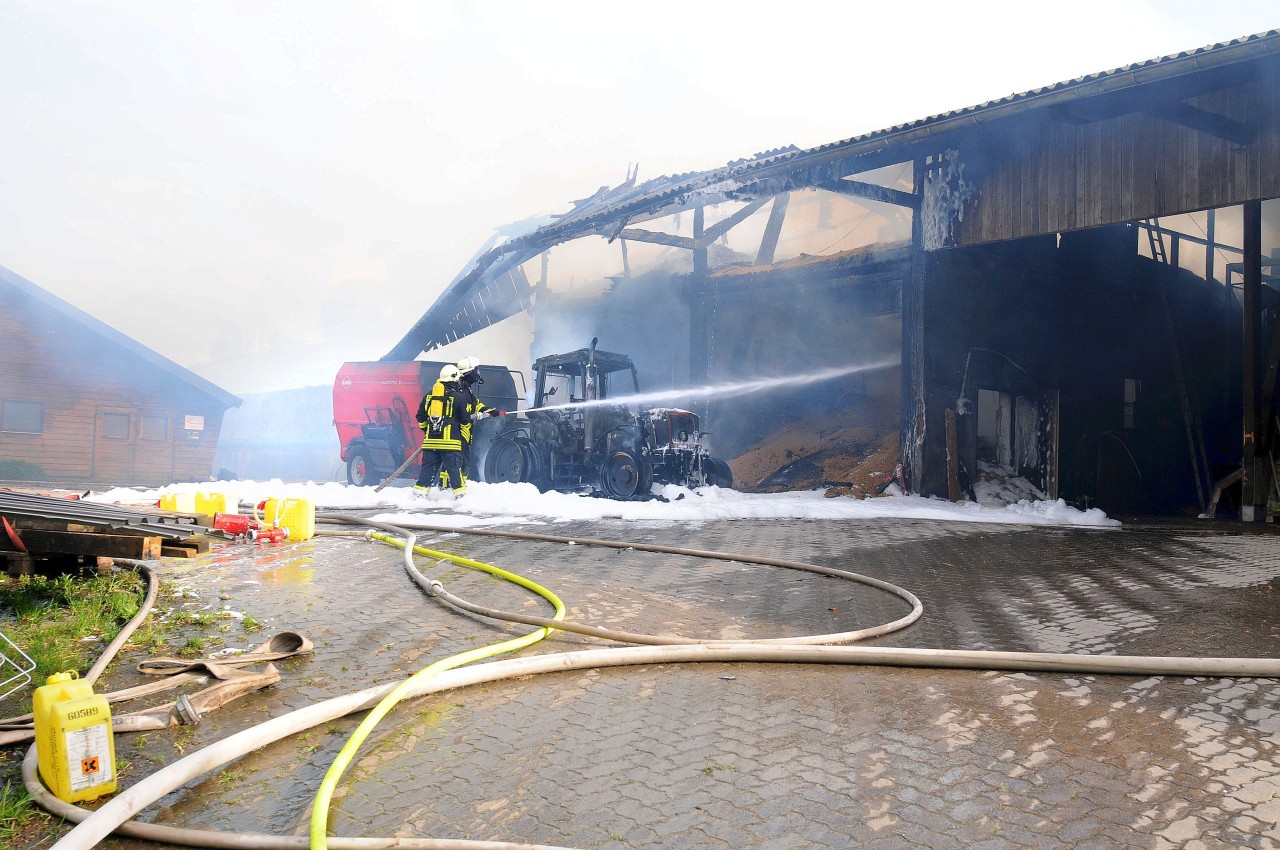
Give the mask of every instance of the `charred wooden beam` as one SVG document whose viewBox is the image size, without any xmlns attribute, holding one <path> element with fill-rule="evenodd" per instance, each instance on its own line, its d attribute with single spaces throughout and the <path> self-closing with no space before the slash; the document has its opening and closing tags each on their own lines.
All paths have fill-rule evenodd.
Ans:
<svg viewBox="0 0 1280 850">
<path fill-rule="evenodd" d="M 832 182 L 820 184 L 819 188 L 846 195 L 905 207 L 914 210 L 919 209 L 920 201 L 916 195 L 898 190 L 859 181 L 843 178 Z"/>
<path fill-rule="evenodd" d="M 784 193 L 774 196 L 770 215 L 762 238 L 755 265 L 768 265 L 773 263 L 777 244 L 789 201 L 789 193 Z"/>
<path fill-rule="evenodd" d="M 906 486 L 915 492 L 925 492 L 926 476 L 934 471 L 924 469 L 926 426 L 925 384 L 924 375 L 924 296 L 928 257 L 924 247 L 923 217 L 919 213 L 912 215 L 912 230 L 910 252 L 910 274 L 904 282 L 901 295 L 901 364 L 900 429 L 901 436 L 900 460 L 904 467 Z M 923 197 L 927 167 L 923 157 L 914 162 L 913 173 L 914 193 Z"/>
<path fill-rule="evenodd" d="M 1093 123 L 1139 112 L 1156 114 L 1155 110 L 1200 96 L 1247 84 L 1256 80 L 1259 72 L 1256 66 L 1246 64 L 1211 69 L 1191 74 L 1184 74 L 1134 87 L 1128 86 L 1086 98 L 1057 103 L 1048 107 L 1049 114 L 1058 121 L 1080 125 Z"/>
<path fill-rule="evenodd" d="M 1250 125 L 1186 103 L 1187 92 L 1181 90 L 1177 95 L 1166 98 L 1152 97 L 1149 91 L 1144 97 L 1132 92 L 1122 97 L 1104 98 L 1052 107 L 1050 113 L 1056 120 L 1077 125 L 1084 125 L 1141 112 L 1210 135 L 1244 146 L 1251 144 L 1256 138 L 1256 131 Z"/>
<path fill-rule="evenodd" d="M 1243 246 L 1244 250 L 1243 299 L 1243 415 L 1241 520 L 1248 522 L 1262 521 L 1269 480 L 1262 475 L 1258 441 L 1259 427 L 1258 406 L 1260 401 L 1257 347 L 1261 334 L 1261 202 L 1250 201 L 1243 204 Z"/>
<path fill-rule="evenodd" d="M 690 383 L 695 386 L 704 384 L 709 380 L 711 319 L 707 295 L 708 253 L 706 247 L 693 250 L 693 271 L 690 282 L 693 297 L 690 306 Z M 704 236 L 705 208 L 699 207 L 694 210 L 693 231 L 695 244 Z"/>
<path fill-rule="evenodd" d="M 633 241 L 646 242 L 693 250 L 698 247 L 696 240 L 691 238 L 633 228 L 625 228 L 618 233 L 619 238 Z"/>
<path fill-rule="evenodd" d="M 1273 411 L 1276 398 L 1277 381 L 1280 377 L 1280 320 L 1273 323 L 1268 357 L 1264 364 L 1265 375 L 1262 379 L 1259 424 L 1260 431 L 1259 444 L 1274 449 L 1277 436 Z"/>
<path fill-rule="evenodd" d="M 734 227 L 756 212 L 769 202 L 770 198 L 761 198 L 751 202 L 727 218 L 706 229 L 702 236 L 697 242 L 696 247 L 702 248 L 710 245 Z"/>
<path fill-rule="evenodd" d="M 620 239 L 647 242 L 692 250 L 705 249 L 734 227 L 749 217 L 770 201 L 769 197 L 752 201 L 732 215 L 703 231 L 701 235 L 691 238 L 633 228 L 622 228 L 614 236 Z M 695 217 L 701 214 L 704 207 L 695 207 Z"/>
<path fill-rule="evenodd" d="M 1229 141 L 1241 146 L 1247 146 L 1254 142 L 1257 134 L 1254 128 L 1247 124 L 1191 105 L 1180 101 L 1145 107 L 1146 113 L 1194 130 Z"/>
</svg>

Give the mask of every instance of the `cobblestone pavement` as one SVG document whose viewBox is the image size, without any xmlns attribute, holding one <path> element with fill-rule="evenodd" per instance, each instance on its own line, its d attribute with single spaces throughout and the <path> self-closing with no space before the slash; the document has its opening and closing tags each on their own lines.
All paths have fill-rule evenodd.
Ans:
<svg viewBox="0 0 1280 850">
<path fill-rule="evenodd" d="M 440 837 L 536 842 L 587 848 L 1264 848 L 1280 846 L 1280 684 L 1277 680 L 1113 677 L 808 665 L 696 664 L 559 673 L 461 689 L 404 703 L 383 723 L 346 776 L 330 818 L 335 834 Z M 785 521 L 644 525 L 605 522 L 529 525 L 528 531 L 659 543 L 791 559 L 848 569 L 898 583 L 922 598 L 922 621 L 879 642 L 899 646 L 1154 655 L 1276 656 L 1280 538 L 1266 534 L 1208 533 L 1191 525 L 1094 530 L 904 521 Z M 191 592 L 190 603 L 246 611 L 265 625 L 259 636 L 290 628 L 316 641 L 314 655 L 284 663 L 281 684 L 222 709 L 196 729 L 152 734 L 180 739 L 184 751 L 312 701 L 399 679 L 444 656 L 522 632 L 447 610 L 410 585 L 396 549 L 359 539 L 322 538 L 273 550 L 235 544 L 193 561 L 165 561 L 165 579 Z M 824 576 L 730 562 L 450 534 L 426 536 L 421 543 L 525 574 L 561 595 L 573 620 L 621 629 L 714 638 L 775 637 L 852 629 L 896 618 L 906 607 L 885 593 Z M 359 718 L 346 718 L 248 756 L 163 800 L 143 818 L 194 827 L 304 834 L 318 782 Z M 546 614 L 546 603 L 484 574 L 419 558 L 423 571 L 474 602 Z M 525 652 L 547 653 L 599 645 L 589 638 L 561 633 Z M 122 737 L 120 751 L 137 753 L 136 782 L 146 752 Z M 154 846 L 112 839 L 113 847 Z"/>
</svg>

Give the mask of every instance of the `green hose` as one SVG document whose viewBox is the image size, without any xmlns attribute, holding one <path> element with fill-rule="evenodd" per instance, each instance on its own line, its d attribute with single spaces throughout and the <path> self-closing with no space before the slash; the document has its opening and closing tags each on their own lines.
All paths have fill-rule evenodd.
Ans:
<svg viewBox="0 0 1280 850">
<path fill-rule="evenodd" d="M 407 679 L 392 690 L 373 708 L 355 730 L 335 759 L 325 776 L 315 797 L 310 824 L 311 850 L 327 850 L 328 812 L 333 794 L 340 779 L 360 747 L 386 714 L 418 685 L 445 671 L 529 646 L 548 636 L 555 629 L 543 627 L 520 637 L 457 654 L 433 663 Z M 549 601 L 555 610 L 554 620 L 562 620 L 567 611 L 556 595 L 544 587 L 521 576 L 488 564 L 414 545 L 410 551 L 407 543 L 389 535 L 371 532 L 368 537 L 405 549 L 406 566 L 412 566 L 411 552 L 486 572 L 530 590 Z"/>
</svg>

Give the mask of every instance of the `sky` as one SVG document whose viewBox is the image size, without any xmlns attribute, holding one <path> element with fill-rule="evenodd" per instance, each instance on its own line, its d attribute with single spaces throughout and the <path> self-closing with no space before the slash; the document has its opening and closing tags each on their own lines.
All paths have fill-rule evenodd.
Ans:
<svg viewBox="0 0 1280 850">
<path fill-rule="evenodd" d="M 0 264 L 234 394 L 331 383 L 342 361 L 376 359 L 388 352 L 498 227 L 567 209 L 571 201 L 620 182 L 638 164 L 640 179 L 707 169 L 781 145 L 819 145 L 1075 77 L 1280 27 L 1275 1 L 1203 3 L 1080 0 L 1069 4 L 1002 2 L 880 4 L 803 0 L 781 5 L 750 0 L 640 3 L 562 2 L 225 2 L 5 0 L 0 18 Z M 484 356 L 500 327 L 435 354 Z"/>
</svg>

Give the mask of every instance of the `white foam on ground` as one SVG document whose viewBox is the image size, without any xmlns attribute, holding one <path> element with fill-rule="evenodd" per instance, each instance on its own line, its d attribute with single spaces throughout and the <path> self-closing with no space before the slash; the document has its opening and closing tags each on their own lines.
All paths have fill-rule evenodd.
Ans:
<svg viewBox="0 0 1280 850">
<path fill-rule="evenodd" d="M 1062 501 L 1021 499 L 1008 505 L 957 503 L 911 495 L 889 495 L 865 500 L 846 497 L 826 498 L 821 490 L 762 494 L 748 494 L 712 486 L 691 490 L 673 485 L 654 487 L 664 500 L 618 501 L 586 495 L 554 492 L 541 493 L 531 484 L 469 482 L 467 495 L 460 500 L 434 490 L 429 500 L 416 495 L 410 487 L 393 485 L 375 493 L 375 487 L 356 487 L 338 483 L 289 483 L 275 480 L 178 483 L 155 489 L 116 488 L 86 497 L 89 501 L 141 505 L 156 503 L 162 495 L 173 493 L 218 492 L 233 496 L 244 505 L 270 498 L 304 498 L 312 501 L 319 511 L 384 509 L 381 519 L 429 516 L 432 523 L 448 522 L 457 526 L 612 519 L 635 521 L 695 522 L 740 519 L 863 519 L 894 518 L 1031 525 L 1117 527 L 1121 524 L 1096 508 L 1081 512 Z"/>
</svg>

